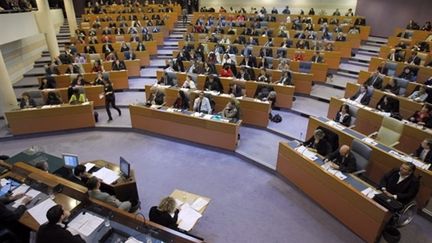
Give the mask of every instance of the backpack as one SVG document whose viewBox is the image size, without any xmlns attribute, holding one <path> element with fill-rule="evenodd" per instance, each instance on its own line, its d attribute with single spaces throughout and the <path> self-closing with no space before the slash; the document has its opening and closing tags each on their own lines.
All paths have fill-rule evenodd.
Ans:
<svg viewBox="0 0 432 243">
<path fill-rule="evenodd" d="M 270 113 L 269 117 L 272 122 L 279 123 L 282 121 L 282 117 L 278 114 L 274 115 L 274 116 Z"/>
</svg>

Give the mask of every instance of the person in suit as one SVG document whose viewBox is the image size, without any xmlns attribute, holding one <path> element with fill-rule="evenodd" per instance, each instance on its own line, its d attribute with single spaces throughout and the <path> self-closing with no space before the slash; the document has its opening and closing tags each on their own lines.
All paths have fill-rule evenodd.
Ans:
<svg viewBox="0 0 432 243">
<path fill-rule="evenodd" d="M 149 217 L 150 221 L 154 222 L 163 226 L 176 230 L 178 230 L 178 226 L 177 223 L 179 211 L 176 207 L 176 203 L 174 198 L 170 197 L 165 197 L 160 203 L 158 206 L 152 206 L 149 212 Z"/>
<path fill-rule="evenodd" d="M 240 69 L 240 73 L 239 71 L 236 78 L 242 80 L 248 81 L 252 79 L 251 78 L 249 74 L 246 69 L 246 67 L 242 66 Z"/>
<path fill-rule="evenodd" d="M 398 80 L 392 79 L 390 79 L 388 84 L 383 87 L 384 91 L 392 93 L 396 95 L 399 95 L 400 87 L 397 81 Z"/>
<path fill-rule="evenodd" d="M 353 154 L 351 153 L 350 148 L 348 145 L 342 145 L 338 150 L 330 154 L 326 157 L 325 162 L 331 162 L 330 166 L 334 169 L 338 170 L 342 172 L 349 173 L 355 172 L 357 168 L 356 161 L 356 160 Z"/>
<path fill-rule="evenodd" d="M 208 114 L 211 114 L 212 112 L 210 101 L 207 97 L 204 96 L 204 92 L 200 92 L 198 97 L 194 100 L 193 110 L 196 112 L 200 112 Z"/>
<path fill-rule="evenodd" d="M 432 139 L 424 139 L 420 145 L 412 155 L 417 158 L 426 163 L 432 163 L 432 154 L 431 150 L 432 146 Z"/>
<path fill-rule="evenodd" d="M 364 82 L 369 86 L 371 86 L 376 89 L 382 89 L 383 81 L 383 79 L 378 71 L 376 71 Z"/>
<path fill-rule="evenodd" d="M 11 194 L 7 194 L 9 195 L 0 197 L 0 229 L 7 229 L 14 234 L 13 238 L 11 242 L 20 242 L 24 243 L 29 242 L 29 234 L 30 230 L 19 223 L 19 219 L 24 213 L 27 210 L 26 205 L 33 199 L 23 194 L 17 194 L 13 196 Z M 5 205 L 17 200 L 23 198 L 21 202 L 18 207 L 14 210 L 12 210 Z"/>
<path fill-rule="evenodd" d="M 94 177 L 90 177 L 87 182 L 86 185 L 89 190 L 88 192 L 90 197 L 104 202 L 110 205 L 118 208 L 125 211 L 129 211 L 132 209 L 132 205 L 130 201 L 123 201 L 123 202 L 117 199 L 116 197 L 105 192 L 100 191 L 100 187 L 101 183 L 98 178 Z"/>
<path fill-rule="evenodd" d="M 380 181 L 378 188 L 388 197 L 392 197 L 397 200 L 403 204 L 406 204 L 412 201 L 415 197 L 419 189 L 419 180 L 414 174 L 416 168 L 414 164 L 409 162 L 405 162 L 399 167 L 401 168 L 396 168 L 385 174 Z"/>
<path fill-rule="evenodd" d="M 62 222 L 64 220 L 70 216 L 70 211 L 64 210 L 62 205 L 55 205 L 48 210 L 46 214 L 48 221 L 47 223 L 40 226 L 37 234 L 36 243 L 49 243 L 53 242 L 60 243 L 85 243 L 85 240 L 82 239 L 79 234 L 74 235 L 69 231 L 65 228 L 60 225 Z"/>
<path fill-rule="evenodd" d="M 347 104 L 343 104 L 340 109 L 340 110 L 336 115 L 335 119 L 334 120 L 339 123 L 340 123 L 345 126 L 350 126 L 351 120 L 351 116 L 350 112 L 349 107 Z"/>
<path fill-rule="evenodd" d="M 96 52 L 96 50 L 94 46 L 88 46 L 88 45 L 84 47 L 84 53 L 89 54 L 95 54 Z"/>
<path fill-rule="evenodd" d="M 287 71 L 282 71 L 281 78 L 277 81 L 274 83 L 280 84 L 278 83 L 285 85 L 292 85 L 292 76 L 290 71 L 286 70 Z"/>
<path fill-rule="evenodd" d="M 124 61 L 119 61 L 121 60 L 117 59 L 112 63 L 112 70 L 114 71 L 127 70 L 126 65 Z"/>
<path fill-rule="evenodd" d="M 364 105 L 368 105 L 370 101 L 372 94 L 371 95 L 368 89 L 368 86 L 365 84 L 359 88 L 359 89 L 350 99 L 355 101 Z"/>
<path fill-rule="evenodd" d="M 153 105 L 157 105 L 162 106 L 166 104 L 164 92 L 162 90 L 155 86 L 154 86 L 150 89 L 151 93 L 150 95 L 147 99 L 146 104 L 149 106 Z"/>
<path fill-rule="evenodd" d="M 184 110 L 189 110 L 189 99 L 186 95 L 183 90 L 179 90 L 177 96 L 177 97 L 173 105 L 173 108 Z"/>
<path fill-rule="evenodd" d="M 421 60 L 420 56 L 419 58 L 416 51 L 413 51 L 411 55 L 407 60 L 405 63 L 407 64 L 416 65 L 420 65 L 421 61 Z"/>
<path fill-rule="evenodd" d="M 314 63 L 323 63 L 324 61 L 323 57 L 321 56 L 319 51 L 316 51 L 315 55 L 312 57 L 311 61 Z"/>
<path fill-rule="evenodd" d="M 102 48 L 103 53 L 106 55 L 107 55 L 112 52 L 114 51 L 114 50 L 113 46 L 109 43 L 105 43 Z"/>
<path fill-rule="evenodd" d="M 399 111 L 399 102 L 398 100 L 386 95 L 384 95 L 377 104 L 376 109 L 383 112 L 392 113 L 398 113 Z"/>
<path fill-rule="evenodd" d="M 242 88 L 235 83 L 231 83 L 230 85 L 229 94 L 234 96 L 235 97 L 239 97 L 243 96 Z"/>
<path fill-rule="evenodd" d="M 312 137 L 304 143 L 304 146 L 308 147 L 315 152 L 323 156 L 326 156 L 331 153 L 331 147 L 330 143 L 326 140 L 324 131 L 320 129 L 316 129 Z"/>
<path fill-rule="evenodd" d="M 86 168 L 84 165 L 80 164 L 73 169 L 73 171 L 68 178 L 71 181 L 80 185 L 85 186 L 88 180 L 89 176 L 90 175 L 86 173 Z"/>
<path fill-rule="evenodd" d="M 33 98 L 30 97 L 29 93 L 25 92 L 24 92 L 21 97 L 20 106 L 21 109 L 28 108 L 36 107 L 36 103 Z"/>
</svg>

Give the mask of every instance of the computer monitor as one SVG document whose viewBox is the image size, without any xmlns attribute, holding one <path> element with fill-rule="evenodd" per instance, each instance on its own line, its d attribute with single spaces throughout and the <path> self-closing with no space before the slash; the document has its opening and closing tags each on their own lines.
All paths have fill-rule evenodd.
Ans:
<svg viewBox="0 0 432 243">
<path fill-rule="evenodd" d="M 65 165 L 65 167 L 73 169 L 74 168 L 79 164 L 78 157 L 77 155 L 71 154 L 62 154 Z"/>
<path fill-rule="evenodd" d="M 130 163 L 126 161 L 123 157 L 120 157 L 120 170 L 123 175 L 127 178 L 131 177 L 130 176 Z"/>
</svg>

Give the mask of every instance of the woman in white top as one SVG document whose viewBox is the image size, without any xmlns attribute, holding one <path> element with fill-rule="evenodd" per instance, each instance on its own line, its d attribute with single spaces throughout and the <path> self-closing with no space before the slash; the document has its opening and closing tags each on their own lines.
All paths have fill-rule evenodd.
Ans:
<svg viewBox="0 0 432 243">
<path fill-rule="evenodd" d="M 188 75 L 187 74 L 186 79 L 183 84 L 182 87 L 183 88 L 192 89 L 196 89 L 196 87 L 195 83 L 192 79 L 190 75 Z"/>
</svg>

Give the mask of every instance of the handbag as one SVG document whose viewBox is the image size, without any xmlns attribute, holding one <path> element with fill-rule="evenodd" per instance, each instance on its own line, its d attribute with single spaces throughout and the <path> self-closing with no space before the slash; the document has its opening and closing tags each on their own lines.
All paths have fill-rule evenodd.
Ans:
<svg viewBox="0 0 432 243">
<path fill-rule="evenodd" d="M 403 204 L 397 200 L 384 194 L 385 193 L 381 193 L 376 195 L 375 195 L 373 199 L 378 203 L 388 209 L 392 212 L 394 212 L 392 213 L 400 211 L 403 207 Z"/>
</svg>

